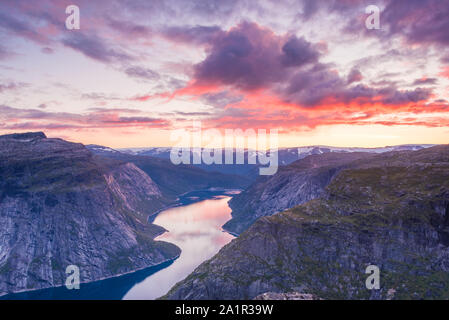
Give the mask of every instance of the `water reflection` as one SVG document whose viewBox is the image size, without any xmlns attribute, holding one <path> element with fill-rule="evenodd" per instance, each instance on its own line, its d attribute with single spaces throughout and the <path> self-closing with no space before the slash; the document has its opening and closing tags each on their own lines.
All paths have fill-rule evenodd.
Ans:
<svg viewBox="0 0 449 320">
<path fill-rule="evenodd" d="M 226 196 L 215 196 L 214 199 L 206 200 L 185 206 L 169 209 L 158 215 L 154 221 L 155 224 L 160 225 L 170 231 L 157 238 L 157 240 L 162 240 L 173 243 L 179 246 L 182 250 L 181 256 L 168 267 L 147 278 L 142 282 L 136 285 L 125 295 L 124 299 L 155 299 L 167 293 L 170 288 L 178 282 L 186 277 L 200 264 L 204 261 L 212 257 L 222 247 L 235 237 L 222 231 L 221 227 L 226 221 L 230 219 L 230 209 L 227 204 L 230 197 Z"/>
<path fill-rule="evenodd" d="M 172 261 L 154 267 L 150 267 L 142 270 L 118 277 L 92 282 L 85 284 L 81 284 L 79 290 L 69 290 L 64 287 L 60 287 L 24 292 L 22 293 L 12 294 L 0 297 L 0 300 L 120 300 L 135 284 L 140 282 L 161 270 L 170 266 L 174 262 Z"/>
<path fill-rule="evenodd" d="M 170 231 L 157 238 L 178 245 L 182 250 L 181 256 L 176 260 L 118 277 L 82 284 L 80 290 L 68 290 L 64 287 L 51 288 L 8 295 L 0 297 L 0 300 L 77 300 L 81 299 L 88 300 L 151 299 L 157 298 L 168 292 L 171 287 L 189 274 L 200 264 L 214 255 L 223 246 L 232 240 L 233 236 L 220 230 L 222 225 L 231 218 L 230 209 L 227 204 L 230 197 L 235 192 L 211 191 L 198 191 L 181 197 L 180 206 L 163 211 L 153 218 L 154 223 L 164 227 Z"/>
</svg>

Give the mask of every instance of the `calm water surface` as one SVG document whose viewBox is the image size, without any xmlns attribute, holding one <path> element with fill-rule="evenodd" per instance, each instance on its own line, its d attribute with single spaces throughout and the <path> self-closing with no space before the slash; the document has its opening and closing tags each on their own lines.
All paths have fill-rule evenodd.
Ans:
<svg viewBox="0 0 449 320">
<path fill-rule="evenodd" d="M 215 196 L 213 199 L 205 200 L 192 204 L 167 210 L 158 215 L 154 221 L 155 224 L 165 227 L 165 228 L 170 231 L 155 239 L 162 240 L 175 244 L 180 247 L 182 251 L 181 256 L 168 267 L 147 278 L 140 283 L 135 285 L 125 296 L 124 299 L 155 299 L 167 293 L 169 289 L 178 282 L 188 276 L 197 266 L 217 253 L 219 249 L 232 240 L 233 236 L 222 231 L 221 226 L 230 219 L 230 209 L 227 204 L 230 196 Z"/>
</svg>

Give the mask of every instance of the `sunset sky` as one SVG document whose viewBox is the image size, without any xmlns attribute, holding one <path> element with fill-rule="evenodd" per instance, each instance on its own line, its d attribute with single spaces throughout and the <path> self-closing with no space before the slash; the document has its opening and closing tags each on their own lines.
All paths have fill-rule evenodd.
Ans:
<svg viewBox="0 0 449 320">
<path fill-rule="evenodd" d="M 171 130 L 192 126 L 192 120 L 201 121 L 204 128 L 278 129 L 281 146 L 325 145 L 370 147 L 411 143 L 449 143 L 449 1 L 443 0 L 332 0 L 287 0 L 265 1 L 237 0 L 90 0 L 38 0 L 0 0 L 0 133 L 43 131 L 50 137 L 58 137 L 87 144 L 93 143 L 114 147 L 168 146 L 175 143 L 169 140 Z M 67 5 L 76 4 L 80 10 L 80 30 L 68 30 L 65 25 Z M 367 30 L 365 7 L 376 4 L 380 9 L 380 29 Z"/>
</svg>

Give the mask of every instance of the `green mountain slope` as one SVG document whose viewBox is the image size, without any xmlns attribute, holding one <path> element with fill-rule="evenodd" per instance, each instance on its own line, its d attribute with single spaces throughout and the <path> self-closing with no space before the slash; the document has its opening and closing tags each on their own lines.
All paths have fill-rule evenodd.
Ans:
<svg viewBox="0 0 449 320">
<path fill-rule="evenodd" d="M 313 294 L 325 299 L 384 299 L 392 297 L 396 299 L 449 299 L 449 146 L 438 146 L 429 149 L 410 152 L 392 152 L 365 159 L 357 160 L 350 169 L 343 170 L 335 176 L 321 197 L 270 217 L 263 217 L 247 230 L 225 247 L 215 256 L 201 265 L 187 278 L 175 286 L 165 297 L 171 299 L 236 299 L 253 298 L 264 292 L 299 292 Z M 377 265 L 380 269 L 380 290 L 368 290 L 365 285 L 366 277 L 365 270 L 368 265 Z"/>
</svg>

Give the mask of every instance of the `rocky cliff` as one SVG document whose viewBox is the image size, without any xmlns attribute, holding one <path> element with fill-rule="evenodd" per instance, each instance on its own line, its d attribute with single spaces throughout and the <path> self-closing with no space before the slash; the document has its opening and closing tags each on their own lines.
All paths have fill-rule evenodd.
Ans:
<svg viewBox="0 0 449 320">
<path fill-rule="evenodd" d="M 283 293 L 288 292 L 298 292 L 315 295 L 325 299 L 449 299 L 449 146 L 438 146 L 429 149 L 410 152 L 393 152 L 359 160 L 349 168 L 340 171 L 332 180 L 320 197 L 288 210 L 268 217 L 262 217 L 247 230 L 225 247 L 215 256 L 198 267 L 191 275 L 171 289 L 165 298 L 174 299 L 238 299 L 253 298 L 265 292 Z M 365 272 L 368 265 L 376 265 L 380 271 L 380 289 L 368 290 L 365 283 L 368 276 Z"/>
<path fill-rule="evenodd" d="M 0 136 L 0 295 L 13 292 L 63 285 L 66 278 L 65 270 L 68 265 L 77 265 L 80 269 L 82 283 L 113 276 L 158 264 L 178 256 L 181 251 L 175 245 L 152 240 L 165 230 L 161 227 L 147 223 L 148 215 L 164 206 L 167 201 L 151 178 L 133 164 L 99 157 L 94 155 L 82 145 L 58 139 L 47 139 L 43 132 Z"/>
<path fill-rule="evenodd" d="M 173 165 L 169 159 L 157 158 L 152 156 L 127 154 L 116 150 L 96 145 L 90 145 L 86 147 L 96 154 L 112 159 L 128 162 L 134 164 L 150 176 L 156 183 L 165 197 L 174 201 L 182 194 L 198 190 L 204 190 L 210 188 L 216 188 L 239 189 L 247 187 L 250 183 L 249 179 L 243 176 L 228 174 L 217 172 L 209 172 L 192 165 Z"/>
<path fill-rule="evenodd" d="M 351 163 L 358 159 L 366 159 L 375 155 L 371 153 L 340 153 L 335 152 L 312 155 L 286 166 L 280 167 L 278 172 L 274 175 L 267 178 L 261 178 L 247 189 L 230 200 L 229 205 L 232 210 L 232 219 L 225 224 L 223 228 L 235 234 L 239 234 L 245 230 L 255 222 L 258 218 L 271 215 L 278 212 L 306 202 L 319 197 L 335 175 L 341 170 L 348 167 Z"/>
<path fill-rule="evenodd" d="M 294 292 L 288 293 L 277 293 L 269 292 L 267 293 L 261 294 L 254 298 L 254 300 L 321 300 L 320 298 L 310 294 L 306 294 Z"/>
</svg>

